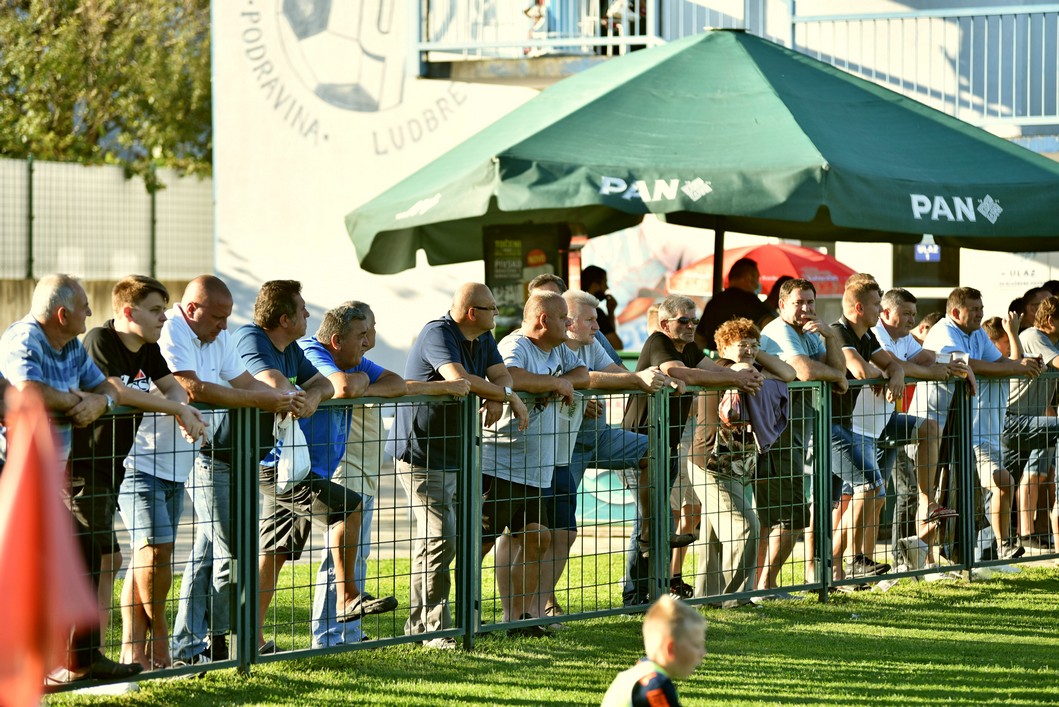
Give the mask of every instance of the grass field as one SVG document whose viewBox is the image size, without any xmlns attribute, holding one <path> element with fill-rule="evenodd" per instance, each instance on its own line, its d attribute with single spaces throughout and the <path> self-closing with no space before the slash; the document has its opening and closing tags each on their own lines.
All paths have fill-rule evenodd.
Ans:
<svg viewBox="0 0 1059 707">
<path fill-rule="evenodd" d="M 838 594 L 825 604 L 813 598 L 728 611 L 706 609 L 708 655 L 697 673 L 677 686 L 686 705 L 824 704 L 828 705 L 989 704 L 1024 705 L 1059 704 L 1059 568 L 1026 568 L 1014 575 L 999 574 L 987 581 L 930 584 L 904 581 L 885 593 Z M 496 634 L 481 637 L 474 652 L 431 652 L 412 644 L 258 665 L 248 677 L 231 670 L 215 671 L 201 678 L 143 681 L 139 691 L 122 696 L 92 697 L 68 694 L 50 697 L 50 704 L 221 705 L 237 704 L 506 705 L 552 705 L 597 704 L 614 674 L 634 663 L 641 653 L 640 616 L 620 616 L 570 623 L 570 628 L 543 639 L 516 639 Z"/>
</svg>

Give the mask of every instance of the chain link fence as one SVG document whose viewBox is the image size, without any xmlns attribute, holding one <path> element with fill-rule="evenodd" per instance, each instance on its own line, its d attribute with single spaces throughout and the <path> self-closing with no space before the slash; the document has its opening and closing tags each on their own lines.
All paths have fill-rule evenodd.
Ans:
<svg viewBox="0 0 1059 707">
<path fill-rule="evenodd" d="M 149 193 L 141 176 L 128 177 L 122 167 L 39 161 L 32 158 L 22 160 L 0 158 L 0 280 L 34 279 L 51 272 L 67 272 L 88 280 L 114 281 L 130 273 L 149 274 L 160 279 L 185 280 L 214 269 L 213 222 L 213 180 L 182 176 L 170 169 L 157 169 L 158 180 L 166 187 Z"/>
</svg>

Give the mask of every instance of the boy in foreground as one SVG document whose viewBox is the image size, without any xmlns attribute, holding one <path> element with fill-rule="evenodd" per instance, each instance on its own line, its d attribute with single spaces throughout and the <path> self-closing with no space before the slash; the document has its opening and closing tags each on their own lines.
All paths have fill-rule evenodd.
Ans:
<svg viewBox="0 0 1059 707">
<path fill-rule="evenodd" d="M 634 666 L 618 675 L 603 698 L 602 707 L 678 707 L 680 703 L 672 678 L 688 678 L 705 657 L 705 619 L 696 609 L 669 595 L 662 595 L 648 610 L 643 623 L 643 633 L 646 656 Z"/>
</svg>

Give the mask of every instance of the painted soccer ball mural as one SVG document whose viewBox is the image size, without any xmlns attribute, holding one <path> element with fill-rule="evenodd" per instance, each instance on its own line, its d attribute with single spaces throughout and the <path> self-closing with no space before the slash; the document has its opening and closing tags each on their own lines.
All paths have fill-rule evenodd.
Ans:
<svg viewBox="0 0 1059 707">
<path fill-rule="evenodd" d="M 393 32 L 396 0 L 281 0 L 278 21 L 280 37 L 291 68 L 306 87 L 327 103 L 341 109 L 360 112 L 372 112 L 389 109 L 400 103 L 403 89 L 404 68 L 403 63 L 404 45 Z"/>
</svg>

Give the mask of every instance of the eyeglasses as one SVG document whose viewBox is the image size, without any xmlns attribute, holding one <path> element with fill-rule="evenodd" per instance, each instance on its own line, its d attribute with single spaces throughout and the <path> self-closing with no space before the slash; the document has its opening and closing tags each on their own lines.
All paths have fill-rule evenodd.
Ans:
<svg viewBox="0 0 1059 707">
<path fill-rule="evenodd" d="M 495 306 L 472 306 L 471 309 L 482 311 L 491 311 L 495 313 L 499 313 L 499 307 Z"/>
<path fill-rule="evenodd" d="M 760 344 L 755 342 L 738 342 L 735 346 L 742 350 L 760 350 Z"/>
<path fill-rule="evenodd" d="M 668 318 L 663 321 L 673 321 L 678 322 L 681 326 L 696 325 L 699 323 L 699 318 L 695 317 L 689 317 L 684 316 L 677 318 Z"/>
</svg>

